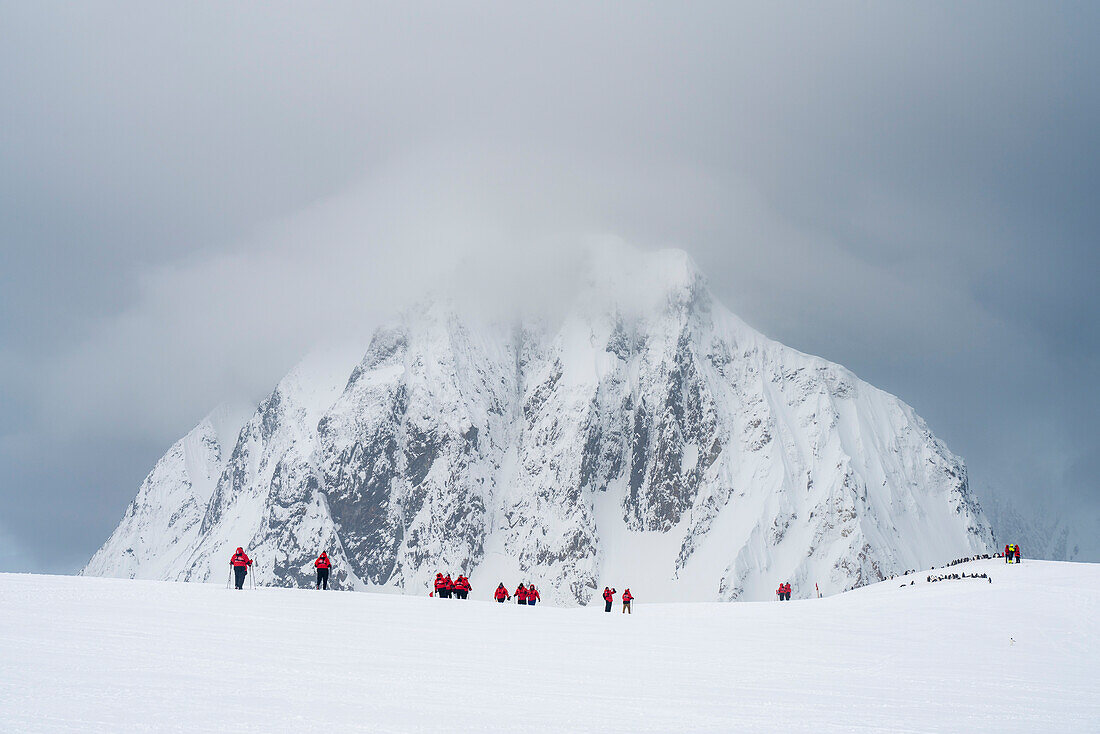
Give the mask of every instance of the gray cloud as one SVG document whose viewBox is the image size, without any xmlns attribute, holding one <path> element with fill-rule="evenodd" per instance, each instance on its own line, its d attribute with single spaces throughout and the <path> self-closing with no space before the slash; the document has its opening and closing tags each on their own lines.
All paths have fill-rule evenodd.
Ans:
<svg viewBox="0 0 1100 734">
<path fill-rule="evenodd" d="M 840 362 L 914 405 L 992 491 L 1097 512 L 1098 303 L 1092 281 L 1099 270 L 1100 94 L 1094 79 L 1096 7 L 985 4 L 908 7 L 690 5 L 521 8 L 491 5 L 393 7 L 334 3 L 310 7 L 197 4 L 168 8 L 116 3 L 84 8 L 27 4 L 0 7 L 0 245 L 0 539 L 0 567 L 72 571 L 107 534 L 153 461 L 215 403 L 237 397 L 258 399 L 313 342 L 362 337 L 424 288 L 463 282 L 480 289 L 525 290 L 589 234 L 614 235 L 643 248 L 676 245 L 691 251 L 722 300 L 757 328 L 793 346 Z"/>
</svg>

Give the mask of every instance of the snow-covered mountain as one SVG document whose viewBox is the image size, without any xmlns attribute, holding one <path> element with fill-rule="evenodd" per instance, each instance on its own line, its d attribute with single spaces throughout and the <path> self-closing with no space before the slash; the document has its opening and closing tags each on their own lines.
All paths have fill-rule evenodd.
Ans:
<svg viewBox="0 0 1100 734">
<path fill-rule="evenodd" d="M 158 579 L 176 576 L 175 570 L 189 558 L 194 548 L 200 541 L 202 520 L 226 462 L 227 451 L 234 445 L 241 425 L 252 409 L 239 405 L 222 405 L 213 411 L 185 436 L 174 444 L 146 477 L 115 531 L 82 571 L 84 575 Z"/>
<path fill-rule="evenodd" d="M 343 587 L 380 586 L 424 594 L 437 569 L 468 573 L 478 594 L 504 582 L 534 581 L 549 601 L 586 604 L 606 584 L 644 589 L 649 600 L 770 599 L 779 580 L 791 580 L 797 596 L 853 588 L 898 572 L 984 551 L 993 545 L 990 527 L 968 487 L 966 468 L 904 402 L 863 382 L 844 368 L 768 340 L 717 303 L 688 256 L 676 250 L 650 254 L 595 252 L 567 314 L 558 320 L 489 319 L 442 299 L 428 300 L 377 332 L 357 365 L 344 358 L 312 357 L 293 371 L 242 425 L 235 442 L 226 441 L 210 417 L 167 452 L 147 478 L 116 531 L 84 569 L 84 574 L 220 582 L 234 547 L 244 544 L 256 558 L 259 581 L 290 586 L 307 585 L 317 551 L 328 549 Z"/>
</svg>

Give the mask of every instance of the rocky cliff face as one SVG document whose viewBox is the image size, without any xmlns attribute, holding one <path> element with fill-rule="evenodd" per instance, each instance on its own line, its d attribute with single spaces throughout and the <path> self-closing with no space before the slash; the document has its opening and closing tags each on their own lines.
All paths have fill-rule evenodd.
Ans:
<svg viewBox="0 0 1100 734">
<path fill-rule="evenodd" d="M 347 588 L 384 586 L 424 594 L 436 569 L 467 573 L 486 596 L 498 581 L 532 580 L 555 603 L 586 603 L 606 584 L 625 586 L 648 599 L 767 599 L 780 579 L 808 596 L 815 583 L 828 594 L 895 573 L 983 551 L 992 544 L 989 526 L 969 490 L 965 467 L 908 406 L 836 365 L 792 350 L 753 331 L 717 303 L 685 254 L 670 251 L 594 264 L 569 314 L 557 324 L 489 323 L 441 301 L 426 303 L 377 333 L 360 361 L 310 359 L 284 379 L 244 425 L 232 447 L 214 440 L 207 420 L 168 452 L 146 480 L 120 526 L 84 570 L 89 574 L 220 581 L 232 549 L 243 544 L 255 554 L 260 581 L 300 587 L 310 582 L 312 560 L 323 547 L 334 557 L 337 582 Z"/>
</svg>

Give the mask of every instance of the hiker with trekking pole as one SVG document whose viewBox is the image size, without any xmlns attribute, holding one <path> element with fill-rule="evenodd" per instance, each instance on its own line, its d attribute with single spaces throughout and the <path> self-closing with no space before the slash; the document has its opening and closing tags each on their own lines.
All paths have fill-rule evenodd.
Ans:
<svg viewBox="0 0 1100 734">
<path fill-rule="evenodd" d="M 253 562 L 245 553 L 242 547 L 238 547 L 230 562 L 233 573 L 235 576 L 235 586 L 236 590 L 242 590 L 246 574 L 250 572 Z"/>
</svg>

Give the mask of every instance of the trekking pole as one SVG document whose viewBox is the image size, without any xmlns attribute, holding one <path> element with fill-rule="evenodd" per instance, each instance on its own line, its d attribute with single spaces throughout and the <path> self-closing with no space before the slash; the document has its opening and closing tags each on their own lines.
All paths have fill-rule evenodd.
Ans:
<svg viewBox="0 0 1100 734">
<path fill-rule="evenodd" d="M 255 589 L 254 576 L 253 571 L 253 567 L 249 565 L 249 571 L 250 587 L 253 591 Z"/>
<path fill-rule="evenodd" d="M 231 565 L 228 574 L 226 588 L 228 591 L 230 584 L 230 582 L 232 578 L 232 567 Z"/>
</svg>

